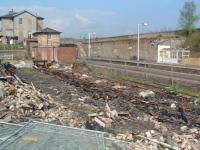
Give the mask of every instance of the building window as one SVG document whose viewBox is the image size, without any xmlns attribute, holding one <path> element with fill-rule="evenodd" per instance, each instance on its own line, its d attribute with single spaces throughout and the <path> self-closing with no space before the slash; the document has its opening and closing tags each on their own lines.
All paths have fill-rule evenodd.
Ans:
<svg viewBox="0 0 200 150">
<path fill-rule="evenodd" d="M 28 38 L 32 38 L 32 34 L 29 30 L 28 34 Z"/>
<path fill-rule="evenodd" d="M 51 34 L 48 34 L 47 37 L 49 39 L 51 39 Z"/>
<path fill-rule="evenodd" d="M 177 57 L 177 53 L 176 52 L 172 52 L 171 54 L 171 58 L 176 59 Z"/>
<path fill-rule="evenodd" d="M 19 24 L 22 24 L 23 23 L 23 19 L 21 18 L 19 18 Z"/>
<path fill-rule="evenodd" d="M 189 58 L 189 54 L 191 53 L 188 52 L 183 52 L 182 55 L 183 58 Z"/>
</svg>

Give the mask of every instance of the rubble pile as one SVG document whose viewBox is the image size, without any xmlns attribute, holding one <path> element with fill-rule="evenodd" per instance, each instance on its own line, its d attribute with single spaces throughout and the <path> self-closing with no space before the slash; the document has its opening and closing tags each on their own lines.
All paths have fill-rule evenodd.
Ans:
<svg viewBox="0 0 200 150">
<path fill-rule="evenodd" d="M 200 108 L 193 98 L 189 98 L 184 96 L 178 95 L 176 93 L 168 91 L 164 89 L 148 87 L 143 87 L 139 85 L 131 85 L 117 82 L 104 78 L 98 78 L 94 77 L 90 74 L 74 72 L 70 73 L 68 71 L 60 70 L 53 70 L 51 69 L 47 71 L 48 74 L 55 75 L 64 80 L 71 85 L 74 85 L 78 90 L 78 94 L 83 93 L 87 95 L 86 97 L 78 97 L 78 104 L 75 104 L 76 98 L 66 103 L 71 105 L 70 109 L 80 114 L 87 121 L 84 128 L 103 131 L 110 133 L 109 137 L 113 137 L 122 140 L 131 141 L 138 145 L 142 145 L 147 147 L 147 149 L 160 149 L 164 148 L 169 149 L 198 149 L 200 142 L 200 121 Z M 83 112 L 87 114 L 87 117 L 82 114 Z M 190 129 L 195 131 L 197 132 L 190 132 Z M 73 121 L 78 122 L 77 118 Z"/>
<path fill-rule="evenodd" d="M 149 122 L 153 124 L 153 128 L 151 130 L 147 130 L 142 132 L 127 131 L 119 133 L 115 132 L 111 134 L 108 135 L 109 138 L 115 138 L 119 140 L 123 140 L 128 141 L 131 143 L 133 149 L 151 149 L 155 150 L 162 149 L 170 149 L 177 150 L 181 149 L 188 150 L 199 150 L 200 146 L 200 129 L 196 127 L 190 128 L 190 130 L 187 126 L 183 126 L 180 128 L 181 132 L 179 132 L 173 131 L 164 124 L 160 122 L 158 122 L 154 117 L 147 115 L 143 115 L 145 116 L 137 117 L 138 122 L 139 121 L 144 122 Z M 107 103 L 106 105 L 105 112 L 104 114 L 103 112 L 90 114 L 88 115 L 92 120 L 94 122 L 99 126 L 105 129 L 109 129 L 112 128 L 112 125 L 123 118 L 123 119 L 127 119 L 131 116 L 129 112 L 119 112 L 119 113 L 115 110 L 111 110 Z M 94 129 L 94 127 L 89 126 L 89 129 Z M 131 125 L 134 127 L 134 124 Z M 88 128 L 88 126 L 85 127 Z"/>
<path fill-rule="evenodd" d="M 7 62 L 7 63 L 0 64 L 0 75 L 3 79 L 4 76 L 5 78 L 9 76 L 12 76 L 17 73 L 15 72 L 17 71 L 15 66 L 14 66 L 11 64 Z"/>
<path fill-rule="evenodd" d="M 47 95 L 42 93 L 36 89 L 32 82 L 29 84 L 22 82 L 20 78 L 16 76 L 16 67 L 8 63 L 0 65 L 0 73 L 2 77 L 0 81 L 0 121 L 3 122 L 13 122 L 15 123 L 29 121 L 27 120 L 33 119 L 41 121 L 52 122 L 56 122 L 60 124 L 62 124 L 62 123 L 64 119 L 62 119 L 68 116 L 66 115 L 71 115 L 72 112 L 67 112 L 65 107 L 54 101 L 50 95 L 49 94 Z M 8 77 L 9 75 L 9 78 L 5 78 Z"/>
<path fill-rule="evenodd" d="M 172 149 L 199 150 L 200 146 L 200 107 L 193 99 L 181 96 L 163 89 L 123 83 L 104 78 L 99 78 L 92 76 L 92 74 L 77 72 L 73 71 L 73 65 L 66 66 L 55 64 L 45 71 L 47 75 L 38 71 L 32 72 L 27 77 L 32 80 L 28 83 L 23 82 L 16 74 L 16 68 L 12 65 L 8 67 L 0 66 L 3 78 L 0 81 L 0 120 L 6 122 L 23 122 L 32 119 L 75 127 L 106 132 L 105 136 L 108 138 L 113 138 L 130 142 L 132 149 Z"/>
</svg>

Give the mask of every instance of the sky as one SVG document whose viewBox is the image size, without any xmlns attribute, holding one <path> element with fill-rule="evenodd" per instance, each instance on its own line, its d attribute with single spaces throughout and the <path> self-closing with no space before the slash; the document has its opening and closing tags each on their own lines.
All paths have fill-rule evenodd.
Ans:
<svg viewBox="0 0 200 150">
<path fill-rule="evenodd" d="M 179 28 L 179 20 L 180 10 L 185 2 L 190 0 L 1 0 L 0 11 L 1 16 L 13 8 L 16 11 L 28 10 L 33 13 L 38 15 L 44 17 L 45 27 L 49 27 L 58 30 L 62 32 L 62 37 L 66 37 L 81 38 L 88 36 L 88 33 L 95 32 L 97 37 L 101 37 L 122 35 L 137 34 L 137 24 L 145 22 L 149 25 L 141 28 L 141 32 L 157 32 L 162 31 L 175 30 Z M 200 0 L 193 0 L 197 6 L 197 13 L 200 14 Z M 199 21 L 195 26 L 200 27 Z"/>
</svg>

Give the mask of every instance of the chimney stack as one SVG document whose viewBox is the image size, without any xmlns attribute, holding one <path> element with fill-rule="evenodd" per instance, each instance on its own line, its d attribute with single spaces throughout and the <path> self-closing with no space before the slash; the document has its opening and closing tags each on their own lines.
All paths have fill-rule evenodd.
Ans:
<svg viewBox="0 0 200 150">
<path fill-rule="evenodd" d="M 10 12 L 9 10 L 9 14 L 13 14 L 14 12 L 13 8 Z"/>
</svg>

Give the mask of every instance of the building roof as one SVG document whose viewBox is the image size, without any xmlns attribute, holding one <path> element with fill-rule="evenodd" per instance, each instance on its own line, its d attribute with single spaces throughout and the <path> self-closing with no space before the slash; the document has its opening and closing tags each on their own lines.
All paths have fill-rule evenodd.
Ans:
<svg viewBox="0 0 200 150">
<path fill-rule="evenodd" d="M 62 33 L 58 31 L 47 27 L 47 28 L 42 29 L 41 31 L 36 31 L 38 32 L 33 33 L 33 35 L 40 34 L 42 34 L 45 33 L 43 34 L 47 33 L 51 33 L 52 34 L 53 33 L 58 34 Z"/>
<path fill-rule="evenodd" d="M 8 12 L 10 13 L 2 16 L 0 16 L 0 18 L 13 18 L 15 14 L 16 15 L 18 13 L 15 12 Z"/>
<path fill-rule="evenodd" d="M 172 48 L 174 49 L 181 48 L 182 48 L 185 41 L 184 39 L 179 39 L 181 38 L 177 39 L 176 38 L 172 39 L 168 39 L 161 41 L 156 44 L 161 45 L 169 45 L 171 49 Z"/>
<path fill-rule="evenodd" d="M 24 13 L 28 13 L 33 16 L 37 18 L 38 19 L 43 20 L 44 18 L 33 14 L 30 12 L 25 10 L 20 12 L 15 12 L 12 10 L 13 11 L 9 11 L 9 13 L 5 15 L 1 16 L 0 15 L 0 19 L 5 18 L 9 19 L 13 19 L 15 17 Z"/>
</svg>

